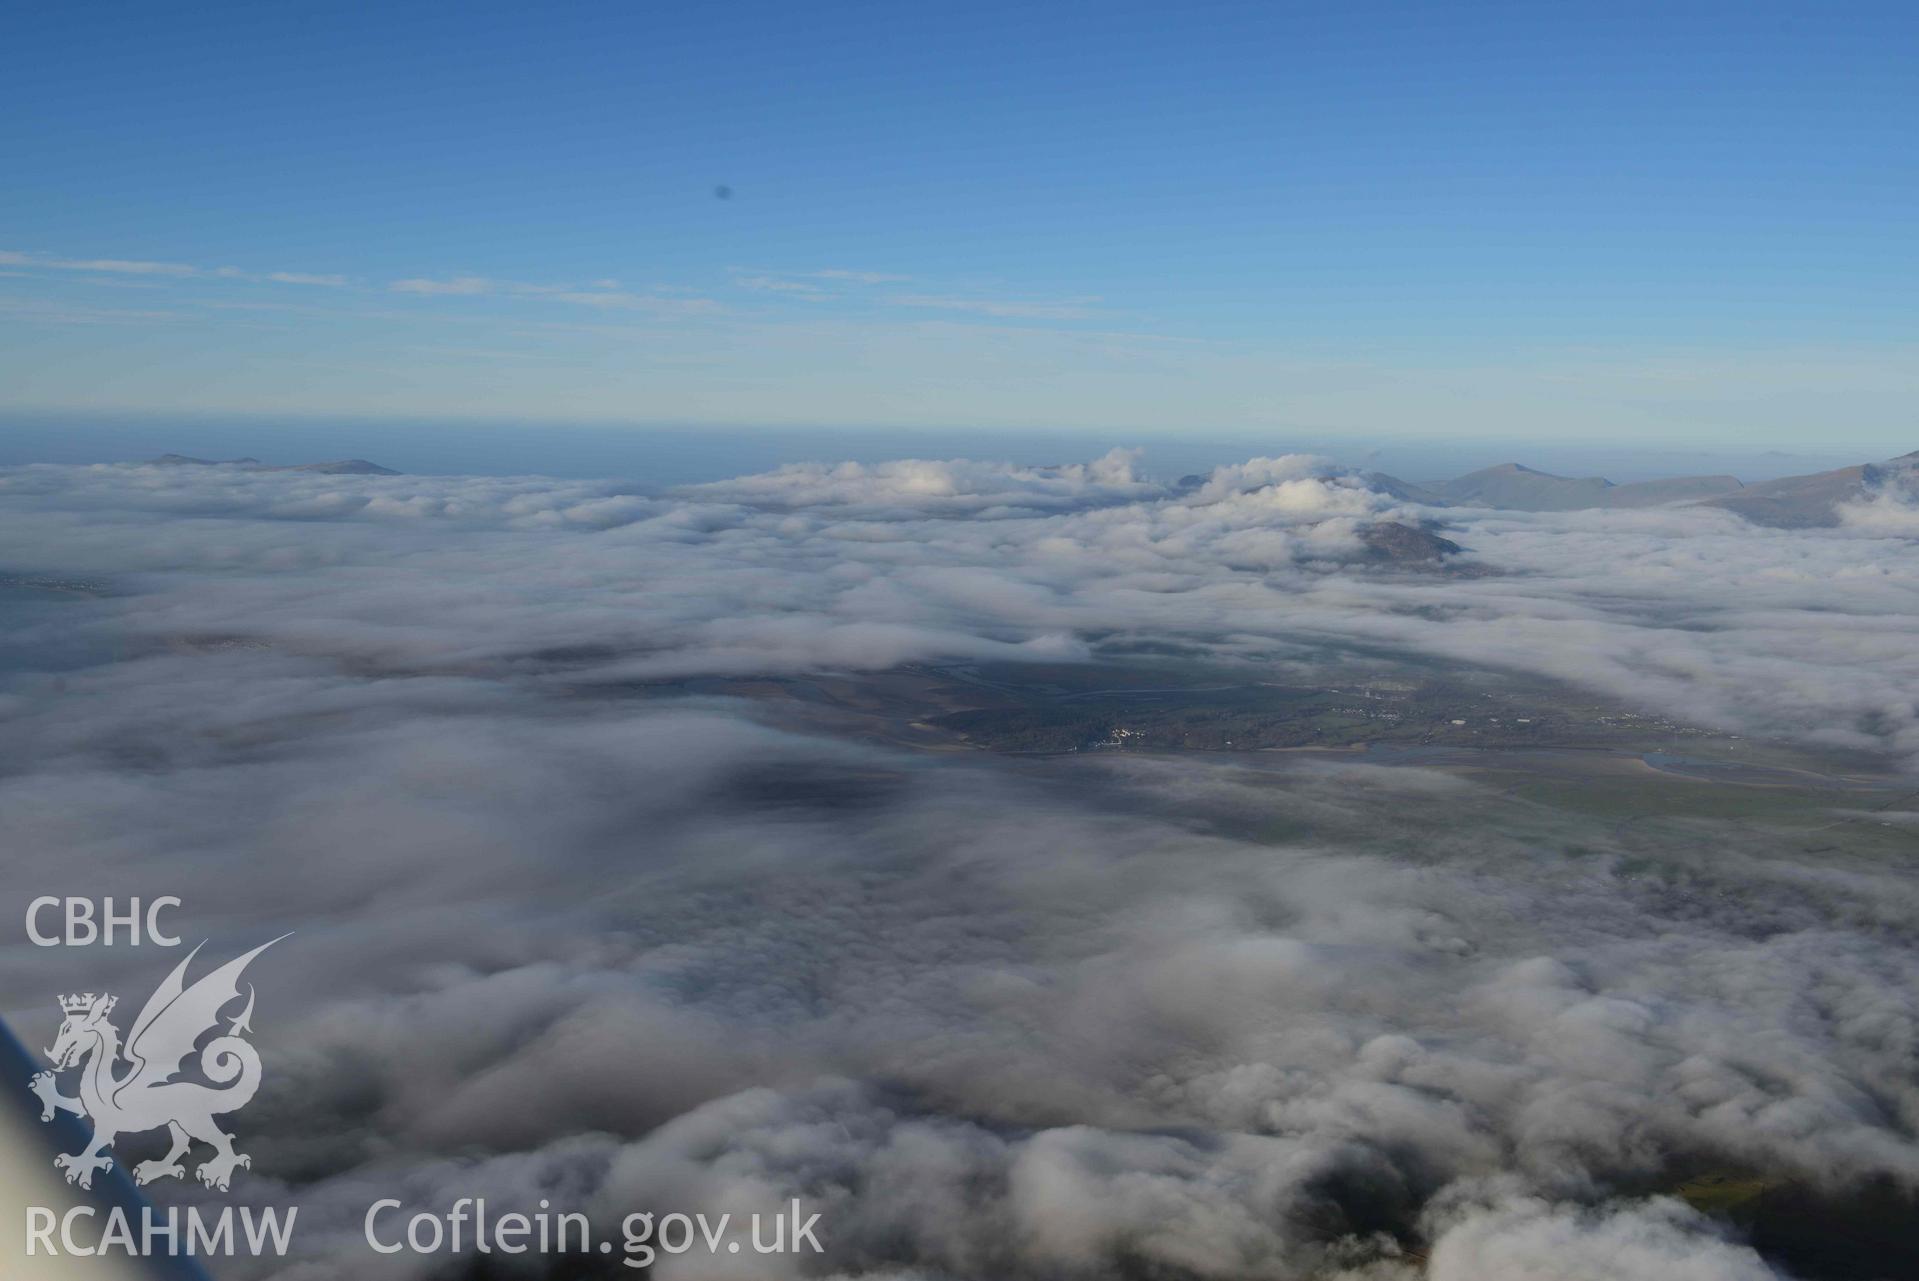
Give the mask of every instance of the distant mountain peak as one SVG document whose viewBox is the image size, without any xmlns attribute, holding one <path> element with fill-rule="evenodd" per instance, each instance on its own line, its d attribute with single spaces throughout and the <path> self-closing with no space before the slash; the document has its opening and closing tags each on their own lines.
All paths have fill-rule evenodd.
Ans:
<svg viewBox="0 0 1919 1281">
<path fill-rule="evenodd" d="M 350 459 L 297 465 L 276 469 L 330 474 L 377 475 L 390 476 L 402 474 L 364 459 Z"/>
<path fill-rule="evenodd" d="M 227 460 L 213 460 L 172 453 L 167 453 L 150 460 L 148 465 L 209 467 L 232 466 L 261 471 L 295 471 L 322 474 L 396 476 L 400 472 L 360 458 L 291 465 L 270 466 L 251 456 Z"/>
<path fill-rule="evenodd" d="M 1469 505 L 1528 510 L 1564 510 L 1604 505 L 1606 500 L 1601 495 L 1614 487 L 1610 481 L 1600 477 L 1571 478 L 1554 475 L 1515 463 L 1507 463 L 1476 471 L 1448 481 L 1436 482 L 1427 487 L 1451 501 Z"/>
<path fill-rule="evenodd" d="M 1831 527 L 1840 523 L 1840 506 L 1869 499 L 1886 480 L 1906 475 L 1919 466 L 1919 450 L 1878 464 L 1869 463 L 1808 475 L 1785 477 L 1748 486 L 1739 492 L 1711 500 L 1706 504 L 1729 510 L 1755 524 L 1779 528 L 1808 528 Z"/>
<path fill-rule="evenodd" d="M 250 457 L 245 457 L 226 460 L 213 460 L 173 453 L 167 453 L 151 460 L 149 465 L 176 466 L 261 466 L 260 460 Z"/>
</svg>

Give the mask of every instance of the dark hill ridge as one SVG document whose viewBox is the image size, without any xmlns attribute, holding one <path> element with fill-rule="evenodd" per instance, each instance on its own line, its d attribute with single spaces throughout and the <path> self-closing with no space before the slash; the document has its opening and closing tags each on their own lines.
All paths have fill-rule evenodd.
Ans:
<svg viewBox="0 0 1919 1281">
<path fill-rule="evenodd" d="M 291 471 L 338 475 L 365 475 L 394 476 L 402 473 L 362 459 L 351 459 L 292 465 L 269 466 L 254 458 L 248 457 L 225 460 L 212 460 L 177 454 L 169 453 L 150 460 L 149 465 L 170 466 L 231 466 L 260 471 Z"/>
<path fill-rule="evenodd" d="M 1438 535 L 1430 529 L 1394 521 L 1383 521 L 1367 525 L 1359 531 L 1359 537 L 1366 547 L 1370 559 L 1406 564 L 1434 563 L 1446 556 L 1459 553 L 1462 549 L 1459 544 Z"/>
</svg>

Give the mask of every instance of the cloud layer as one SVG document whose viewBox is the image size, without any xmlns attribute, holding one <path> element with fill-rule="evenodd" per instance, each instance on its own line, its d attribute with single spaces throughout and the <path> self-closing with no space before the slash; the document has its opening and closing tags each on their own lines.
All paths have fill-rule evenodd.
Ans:
<svg viewBox="0 0 1919 1281">
<path fill-rule="evenodd" d="M 1280 756 L 1015 760 L 896 751 L 802 732 L 754 702 L 633 686 L 667 677 L 881 670 L 915 660 L 1113 655 L 1160 642 L 1255 665 L 1357 649 L 1542 674 L 1740 730 L 1904 755 L 1914 751 L 1914 560 L 1909 544 L 1856 530 L 1778 533 L 1711 511 L 1448 515 L 1485 577 L 1372 569 L 1356 530 L 1422 514 L 1311 458 L 1259 459 L 1174 488 L 1119 456 L 1038 470 L 959 461 L 802 467 L 672 494 L 536 478 L 335 477 L 222 468 L 17 468 L 0 474 L 9 617 L 0 743 L 0 839 L 15 853 L 4 912 L 41 893 L 179 894 L 192 930 L 230 951 L 295 928 L 258 966 L 265 1091 L 236 1122 L 256 1161 L 238 1196 L 302 1204 L 304 1278 L 436 1276 L 434 1260 L 366 1256 L 358 1219 L 375 1197 L 577 1205 L 611 1224 L 630 1209 L 766 1212 L 795 1196 L 822 1214 L 827 1257 L 789 1260 L 793 1276 L 1311 1276 L 1371 1281 L 1775 1277 L 1775 1264 L 1664 1192 L 1699 1170 L 1741 1170 L 1837 1201 L 1860 1187 L 1918 1188 L 1919 882 L 1874 846 L 1840 844 L 1817 860 L 1764 816 L 1639 824 L 1447 772 Z M 0 1002 L 17 1030 L 41 1038 L 74 960 L 11 945 Z M 150 956 L 114 951 L 86 979 L 134 998 L 159 978 Z M 663 1262 L 662 1277 L 722 1275 L 692 1254 Z"/>
</svg>

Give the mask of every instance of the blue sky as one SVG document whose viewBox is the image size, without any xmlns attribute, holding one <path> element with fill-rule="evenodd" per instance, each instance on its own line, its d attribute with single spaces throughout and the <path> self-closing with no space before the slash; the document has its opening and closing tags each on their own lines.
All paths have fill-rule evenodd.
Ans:
<svg viewBox="0 0 1919 1281">
<path fill-rule="evenodd" d="M 14 12 L 0 58 L 0 407 L 668 423 L 1065 428 L 1799 445 L 1911 448 L 1919 379 L 1919 175 L 1910 134 L 1919 112 L 1919 8 L 1910 5 L 974 4 L 47 5 Z"/>
</svg>

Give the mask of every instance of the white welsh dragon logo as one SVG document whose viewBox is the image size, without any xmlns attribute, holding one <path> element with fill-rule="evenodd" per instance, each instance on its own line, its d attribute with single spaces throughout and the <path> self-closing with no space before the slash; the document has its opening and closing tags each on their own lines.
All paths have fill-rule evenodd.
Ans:
<svg viewBox="0 0 1919 1281">
<path fill-rule="evenodd" d="M 180 963 L 147 1001 L 122 1047 L 119 1032 L 108 1018 L 118 998 L 90 993 L 60 998 L 65 1018 L 53 1047 L 45 1051 L 55 1067 L 34 1076 L 29 1085 L 43 1103 L 42 1121 L 50 1121 L 58 1108 L 93 1120 L 93 1136 L 79 1152 L 54 1157 L 68 1182 L 89 1189 L 94 1174 L 113 1165 L 107 1152 L 119 1135 L 167 1127 L 172 1146 L 164 1158 L 142 1162 L 132 1170 L 138 1184 L 186 1175 L 182 1160 L 196 1139 L 216 1149 L 196 1170 L 198 1179 L 212 1189 L 226 1190 L 236 1168 L 250 1167 L 250 1158 L 233 1150 L 233 1140 L 211 1118 L 240 1110 L 255 1096 L 262 1072 L 258 1053 L 241 1035 L 249 1031 L 255 997 L 249 984 L 245 1009 L 231 1020 L 227 1033 L 213 1037 L 198 1053 L 199 1072 L 210 1084 L 177 1079 L 206 1033 L 218 1030 L 221 1010 L 239 997 L 238 980 L 246 966 L 276 939 L 241 956 L 186 987 L 184 977 L 199 947 Z M 82 1065 L 77 1099 L 59 1093 L 57 1074 Z M 131 1067 L 123 1073 L 117 1070 L 122 1057 Z"/>
</svg>

